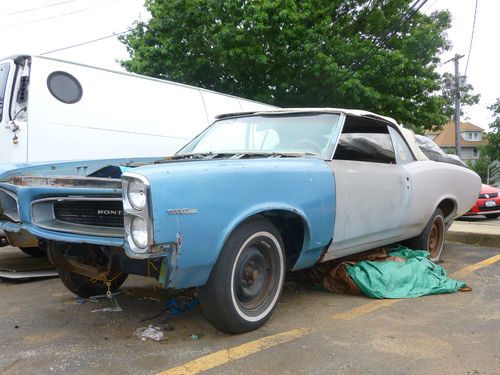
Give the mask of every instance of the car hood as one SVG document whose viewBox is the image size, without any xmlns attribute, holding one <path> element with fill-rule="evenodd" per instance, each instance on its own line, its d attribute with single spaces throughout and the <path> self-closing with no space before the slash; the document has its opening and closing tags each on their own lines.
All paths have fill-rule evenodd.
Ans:
<svg viewBox="0 0 500 375">
<path fill-rule="evenodd" d="M 156 157 L 149 157 L 147 158 L 126 158 L 106 159 L 92 160 L 64 161 L 52 163 L 44 162 L 9 164 L 0 165 L 0 182 L 5 182 L 14 177 L 24 176 L 53 177 L 73 177 L 75 176 L 84 177 L 88 176 L 93 177 L 106 177 L 119 178 L 123 172 L 128 169 L 154 162 L 164 160 L 164 158 Z"/>
<path fill-rule="evenodd" d="M 481 194 L 489 194 L 496 193 L 500 192 L 500 189 L 494 187 L 489 185 L 483 184 L 482 183 Z"/>
</svg>

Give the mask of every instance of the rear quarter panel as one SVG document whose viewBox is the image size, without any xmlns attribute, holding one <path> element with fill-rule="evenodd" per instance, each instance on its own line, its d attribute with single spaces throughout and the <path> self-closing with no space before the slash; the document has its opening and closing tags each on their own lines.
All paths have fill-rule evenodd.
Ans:
<svg viewBox="0 0 500 375">
<path fill-rule="evenodd" d="M 422 232 L 430 217 L 439 204 L 446 199 L 450 199 L 455 203 L 456 209 L 446 217 L 446 221 L 448 222 L 462 215 L 470 209 L 476 200 L 481 188 L 481 181 L 478 175 L 474 172 L 466 168 L 446 163 L 430 161 L 419 161 L 411 163 L 405 165 L 411 176 L 411 181 L 412 199 L 409 213 L 410 233 L 412 236 L 417 235 Z"/>
</svg>

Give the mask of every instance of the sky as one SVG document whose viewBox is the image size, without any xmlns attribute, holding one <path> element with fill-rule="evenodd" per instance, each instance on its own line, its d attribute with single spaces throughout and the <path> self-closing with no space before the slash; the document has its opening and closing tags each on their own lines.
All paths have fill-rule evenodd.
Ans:
<svg viewBox="0 0 500 375">
<path fill-rule="evenodd" d="M 2 0 L 0 4 L 0 31 L 3 35 L 0 45 L 0 58 L 19 53 L 40 54 L 108 36 L 125 31 L 138 19 L 148 20 L 149 15 L 143 6 L 144 0 Z M 464 116 L 461 121 L 467 120 L 486 129 L 491 120 L 491 113 L 485 108 L 500 97 L 500 75 L 497 68 L 500 55 L 496 39 L 500 35 L 498 24 L 498 14 L 500 14 L 500 0 L 478 0 L 476 24 L 467 73 L 469 83 L 473 85 L 476 93 L 481 93 L 481 102 L 476 106 L 464 108 Z M 476 0 L 429 0 L 422 9 L 425 13 L 448 8 L 453 16 L 452 26 L 448 33 L 448 37 L 453 45 L 452 50 L 442 55 L 442 63 L 457 53 L 466 56 L 460 60 L 460 73 L 464 74 L 471 38 Z M 47 54 L 52 57 L 117 70 L 123 70 L 116 61 L 128 58 L 126 49 L 115 36 L 92 43 Z M 454 72 L 454 67 L 452 62 L 439 66 L 439 72 Z"/>
</svg>

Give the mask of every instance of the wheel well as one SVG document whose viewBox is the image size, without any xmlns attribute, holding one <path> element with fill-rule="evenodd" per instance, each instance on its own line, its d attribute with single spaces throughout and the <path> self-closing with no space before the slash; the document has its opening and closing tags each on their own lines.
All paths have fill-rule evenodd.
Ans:
<svg viewBox="0 0 500 375">
<path fill-rule="evenodd" d="M 446 221 L 447 218 L 448 219 L 451 214 L 453 214 L 456 208 L 456 205 L 454 201 L 450 199 L 443 199 L 445 200 L 441 201 L 437 208 L 441 209 L 444 215 Z"/>
<path fill-rule="evenodd" d="M 263 216 L 274 224 L 280 233 L 284 243 L 286 260 L 286 269 L 289 270 L 294 266 L 299 256 L 303 246 L 305 231 L 305 225 L 301 216 L 293 212 L 282 210 L 271 210 L 259 213 L 259 216 Z"/>
</svg>

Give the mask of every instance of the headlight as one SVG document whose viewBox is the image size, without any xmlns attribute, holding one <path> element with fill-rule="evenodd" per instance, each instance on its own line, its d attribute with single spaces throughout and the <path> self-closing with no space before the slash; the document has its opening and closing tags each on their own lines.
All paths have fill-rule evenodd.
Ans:
<svg viewBox="0 0 500 375">
<path fill-rule="evenodd" d="M 145 184 L 141 181 L 137 179 L 134 179 L 129 182 L 127 191 L 128 199 L 133 208 L 137 210 L 143 210 L 146 205 L 146 188 Z"/>
<path fill-rule="evenodd" d="M 144 249 L 148 246 L 148 233 L 146 221 L 142 217 L 134 216 L 131 221 L 130 228 L 130 232 L 132 239 L 137 247 Z"/>
</svg>

